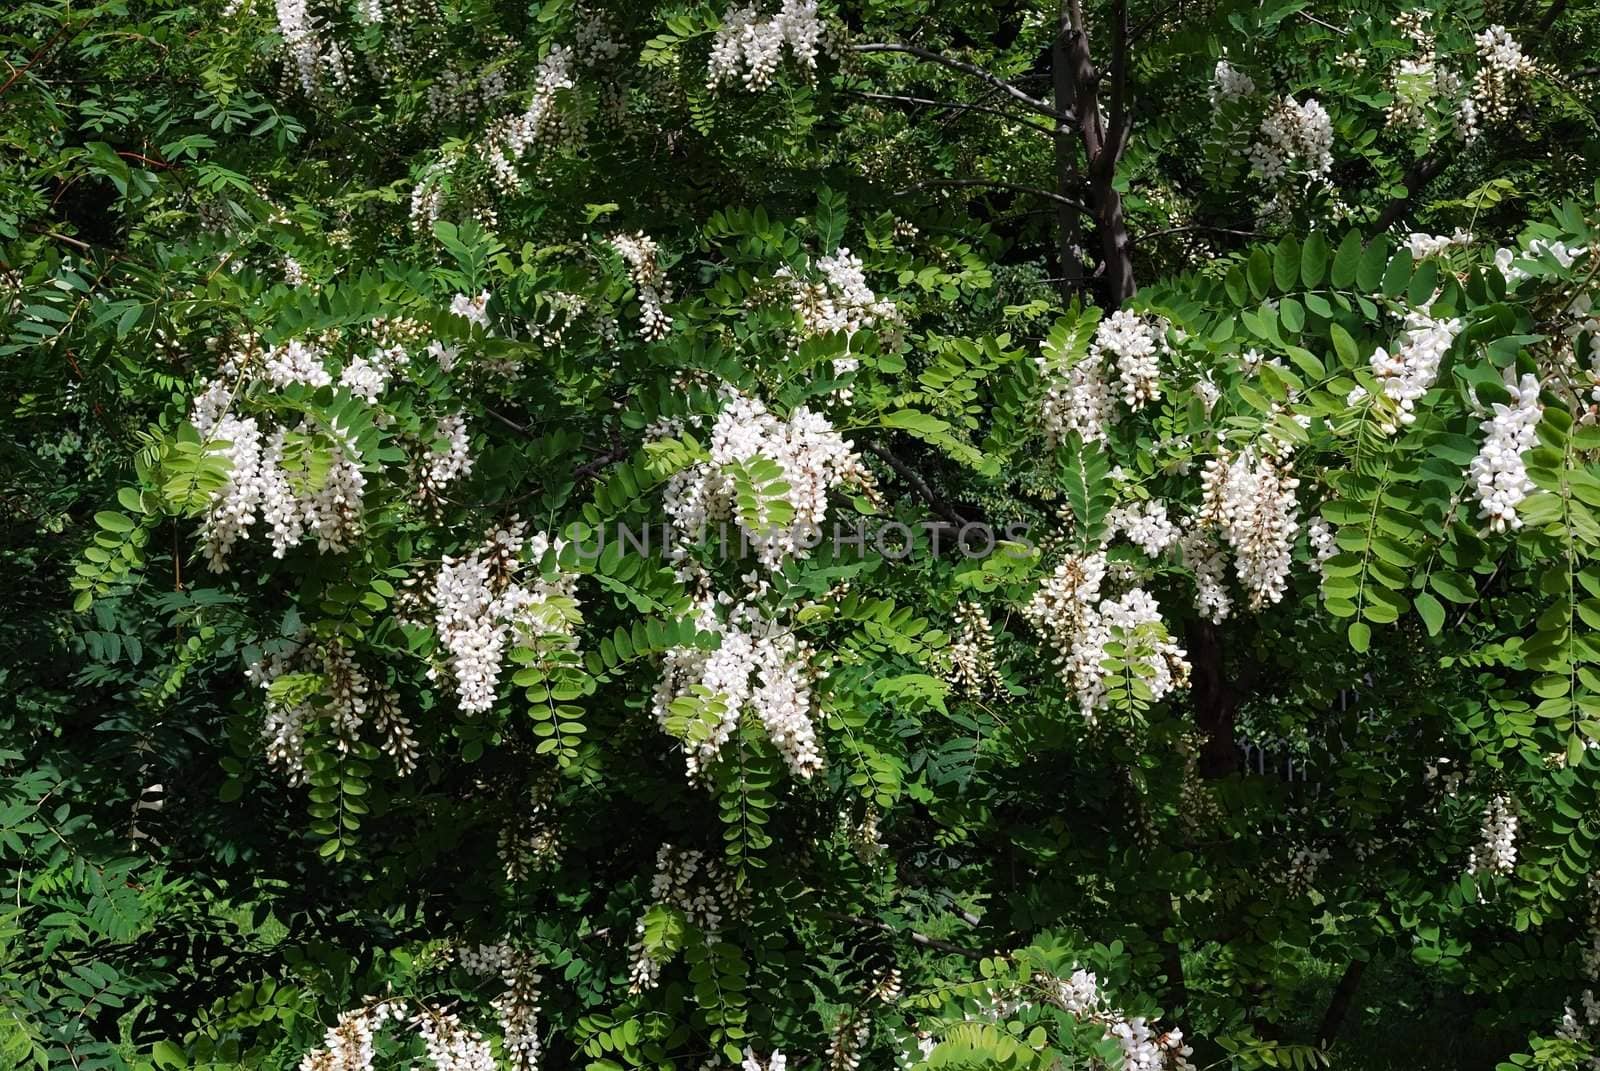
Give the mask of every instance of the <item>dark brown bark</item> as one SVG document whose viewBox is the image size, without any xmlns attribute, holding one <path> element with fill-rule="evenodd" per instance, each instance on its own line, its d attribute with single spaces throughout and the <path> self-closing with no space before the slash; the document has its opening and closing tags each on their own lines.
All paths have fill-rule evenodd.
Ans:
<svg viewBox="0 0 1600 1071">
<path fill-rule="evenodd" d="M 1413 201 L 1425 186 L 1441 173 L 1446 164 L 1445 155 L 1436 148 L 1417 160 L 1404 177 L 1405 193 L 1392 198 L 1385 207 L 1375 223 L 1372 232 L 1374 236 L 1382 235 L 1408 212 Z"/>
<path fill-rule="evenodd" d="M 1240 695 L 1225 673 L 1223 649 L 1218 629 L 1208 621 L 1196 621 L 1190 625 L 1186 636 L 1191 667 L 1191 697 L 1194 704 L 1196 724 L 1205 735 L 1199 764 L 1201 775 L 1212 779 L 1238 772 L 1239 754 L 1235 739 L 1235 722 Z"/>
<path fill-rule="evenodd" d="M 1100 79 L 1094 65 L 1080 0 L 1063 0 L 1066 26 L 1063 53 L 1073 94 L 1070 112 L 1074 116 L 1088 165 L 1089 195 L 1104 262 L 1106 301 L 1113 308 L 1125 301 L 1136 289 L 1132 258 L 1132 240 L 1125 223 L 1122 199 L 1114 184 L 1118 165 L 1129 139 L 1131 123 L 1127 100 L 1128 27 L 1125 2 L 1117 4 L 1111 65 L 1109 76 L 1112 91 L 1110 125 L 1102 116 L 1099 98 Z"/>
<path fill-rule="evenodd" d="M 1058 202 L 1055 209 L 1057 229 L 1058 273 L 1063 301 L 1067 300 L 1081 291 L 1083 284 L 1083 265 L 1077 250 L 1080 228 L 1080 211 Z M 1071 28 L 1067 0 L 1062 0 L 1056 36 L 1051 46 L 1051 70 L 1054 105 L 1062 115 L 1072 112 L 1075 96 L 1066 41 Z M 1063 121 L 1057 120 L 1052 136 L 1057 192 L 1063 196 L 1078 186 L 1077 150 L 1071 128 Z"/>
<path fill-rule="evenodd" d="M 1337 1035 L 1357 992 L 1366 964 L 1364 959 L 1353 959 L 1347 966 L 1335 988 L 1318 1030 L 1318 1045 L 1325 1049 L 1329 1047 Z"/>
</svg>

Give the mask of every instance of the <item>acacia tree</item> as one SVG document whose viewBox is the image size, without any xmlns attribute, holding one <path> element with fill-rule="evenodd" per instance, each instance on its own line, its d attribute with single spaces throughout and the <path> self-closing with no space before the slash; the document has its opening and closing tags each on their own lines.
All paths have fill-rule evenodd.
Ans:
<svg viewBox="0 0 1600 1071">
<path fill-rule="evenodd" d="M 1590 316 L 1598 196 L 1588 172 L 1593 18 L 1559 4 L 1530 10 L 1096 5 L 698 8 L 284 3 L 218 9 L 24 6 L 8 17 L 5 349 L 12 362 L 9 672 L 14 693 L 0 849 L 18 865 L 0 1047 L 16 1064 L 356 1068 L 427 1058 L 437 1067 L 1314 1066 L 1364 1056 L 1340 1045 L 1374 964 L 1454 994 L 1474 1023 L 1447 1063 L 1564 1067 L 1592 1058 L 1597 677 L 1600 327 Z M 1290 752 L 1300 780 L 1245 770 L 1240 739 Z M 1378 1036 L 1405 1037 L 1409 1012 L 1375 998 Z"/>
</svg>

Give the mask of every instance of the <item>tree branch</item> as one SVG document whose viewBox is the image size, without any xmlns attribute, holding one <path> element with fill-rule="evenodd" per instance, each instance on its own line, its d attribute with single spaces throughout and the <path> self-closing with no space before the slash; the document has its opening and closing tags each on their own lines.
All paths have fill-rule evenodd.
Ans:
<svg viewBox="0 0 1600 1071">
<path fill-rule="evenodd" d="M 1402 180 L 1406 192 L 1391 199 L 1385 207 L 1374 225 L 1373 236 L 1382 235 L 1401 218 L 1405 215 L 1416 195 L 1444 169 L 1446 162 L 1443 152 L 1436 147 L 1414 162 Z"/>
<path fill-rule="evenodd" d="M 862 99 L 925 106 L 954 111 L 973 111 L 997 115 L 1022 124 L 1046 134 L 1052 134 L 1053 130 L 1049 127 L 1001 108 L 979 104 L 971 104 L 917 97 L 850 90 L 845 90 L 847 95 Z"/>
<path fill-rule="evenodd" d="M 943 519 L 959 528 L 971 523 L 935 492 L 917 472 L 878 443 L 868 442 L 865 447 L 867 451 L 887 464 L 894 472 L 911 485 L 914 491 Z"/>
<path fill-rule="evenodd" d="M 977 66 L 922 47 L 895 43 L 862 43 L 848 46 L 851 51 L 862 53 L 884 52 L 906 54 L 930 62 L 936 63 L 980 79 L 1036 112 L 1059 122 L 1074 122 L 1072 115 L 1059 113 L 1050 104 L 1023 91 L 1012 84 Z"/>
<path fill-rule="evenodd" d="M 900 197 L 931 188 L 954 187 L 986 187 L 1031 194 L 1083 211 L 1087 211 L 1086 207 L 1080 202 L 1043 188 L 1001 181 L 975 178 L 963 179 L 932 179 L 895 192 L 893 196 Z"/>
</svg>

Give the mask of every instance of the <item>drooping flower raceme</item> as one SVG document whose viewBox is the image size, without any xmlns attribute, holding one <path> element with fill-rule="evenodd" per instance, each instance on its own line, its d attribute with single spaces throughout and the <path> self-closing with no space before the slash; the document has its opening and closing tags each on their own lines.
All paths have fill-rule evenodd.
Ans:
<svg viewBox="0 0 1600 1071">
<path fill-rule="evenodd" d="M 816 0 L 784 0 L 776 15 L 762 15 L 756 3 L 730 6 L 725 12 L 713 41 L 708 70 L 707 89 L 714 90 L 740 80 L 750 92 L 758 92 L 769 86 L 787 47 L 797 67 L 809 76 L 815 71 L 818 51 L 825 44 L 826 30 L 819 17 Z"/>
<path fill-rule="evenodd" d="M 1137 587 L 1116 598 L 1101 598 L 1100 588 L 1107 575 L 1107 562 L 1103 550 L 1087 555 L 1067 555 L 1023 609 L 1024 617 L 1059 651 L 1055 659 L 1062 681 L 1075 692 L 1086 720 L 1093 726 L 1106 702 L 1106 645 L 1117 640 L 1128 646 L 1130 663 L 1135 662 L 1154 702 L 1173 690 L 1186 686 L 1189 668 L 1184 650 L 1170 639 L 1154 598 Z"/>
<path fill-rule="evenodd" d="M 631 235 L 619 234 L 612 236 L 610 243 L 624 259 L 631 280 L 636 288 L 640 306 L 640 336 L 648 341 L 664 338 L 671 326 L 672 320 L 663 310 L 663 305 L 672 300 L 672 292 L 658 258 L 659 251 L 656 242 L 641 231 Z"/>
<path fill-rule="evenodd" d="M 1291 549 L 1298 530 L 1296 491 L 1298 480 L 1290 476 L 1284 462 L 1252 446 L 1232 456 L 1224 455 L 1208 460 L 1202 475 L 1202 522 L 1216 527 L 1233 551 L 1238 578 L 1249 593 L 1252 610 L 1282 599 L 1291 565 Z"/>
<path fill-rule="evenodd" d="M 1508 403 L 1494 403 L 1490 417 L 1483 422 L 1484 441 L 1478 453 L 1469 464 L 1467 475 L 1480 506 L 1478 515 L 1486 519 L 1492 531 L 1501 532 L 1521 527 L 1522 522 L 1516 511 L 1517 507 L 1535 487 L 1529 479 L 1522 456 L 1534 443 L 1536 428 L 1542 414 L 1538 379 L 1526 373 L 1517 381 L 1511 368 L 1504 373 L 1505 385 L 1511 397 Z"/>
<path fill-rule="evenodd" d="M 1253 174 L 1269 185 L 1280 183 L 1292 173 L 1298 172 L 1313 180 L 1325 177 L 1331 168 L 1333 137 L 1331 118 L 1317 100 L 1309 99 L 1302 103 L 1288 97 L 1277 102 L 1262 121 L 1259 138 L 1249 151 Z"/>
<path fill-rule="evenodd" d="M 1485 808 L 1479 844 L 1475 847 L 1469 860 L 1468 872 L 1476 874 L 1508 875 L 1514 870 L 1517 856 L 1516 843 L 1518 820 L 1506 795 L 1493 796 Z"/>
<path fill-rule="evenodd" d="M 523 553 L 536 565 L 552 545 L 544 532 L 525 539 L 525 525 L 515 519 L 491 534 L 485 544 L 463 558 L 445 557 L 433 586 L 434 624 L 446 656 L 446 666 L 429 669 L 430 678 L 446 672 L 455 680 L 459 706 L 464 713 L 479 713 L 493 706 L 506 647 L 514 640 L 522 644 L 571 648 L 578 619 L 574 574 L 521 577 Z"/>
<path fill-rule="evenodd" d="M 1256 85 L 1249 75 L 1233 67 L 1226 58 L 1219 60 L 1215 68 L 1210 93 L 1210 99 L 1213 106 L 1250 96 L 1256 92 Z"/>
<path fill-rule="evenodd" d="M 696 622 L 700 630 L 720 635 L 719 647 L 709 651 L 694 647 L 673 648 L 664 655 L 662 677 L 655 690 L 652 708 L 658 723 L 667 732 L 683 741 L 687 769 L 691 779 L 703 775 L 738 729 L 746 713 L 754 715 L 795 776 L 807 780 L 822 768 L 823 760 L 813 721 L 809 648 L 797 640 L 791 630 L 750 604 L 736 604 L 721 621 L 708 600 L 701 608 Z M 692 700 L 687 711 L 679 700 Z"/>
<path fill-rule="evenodd" d="M 1436 382 L 1441 363 L 1464 324 L 1459 318 L 1433 318 L 1426 310 L 1414 309 L 1405 314 L 1403 330 L 1392 354 L 1383 347 L 1376 348 L 1370 358 L 1370 366 L 1390 406 L 1385 409 L 1382 426 L 1386 433 L 1394 434 L 1399 426 L 1412 424 L 1416 420 L 1415 405 Z"/>
<path fill-rule="evenodd" d="M 857 454 L 822 414 L 799 405 L 785 421 L 778 418 L 758 398 L 730 392 L 710 431 L 709 459 L 676 473 L 668 483 L 665 505 L 676 529 L 688 542 L 708 536 L 710 524 L 734 518 L 738 484 L 754 462 L 766 461 L 776 465 L 786 489 L 779 499 L 789 516 L 780 523 L 772 516 L 738 518 L 742 534 L 764 564 L 774 568 L 790 557 L 805 557 L 826 516 L 828 491 L 846 482 L 866 482 L 867 475 Z"/>
</svg>

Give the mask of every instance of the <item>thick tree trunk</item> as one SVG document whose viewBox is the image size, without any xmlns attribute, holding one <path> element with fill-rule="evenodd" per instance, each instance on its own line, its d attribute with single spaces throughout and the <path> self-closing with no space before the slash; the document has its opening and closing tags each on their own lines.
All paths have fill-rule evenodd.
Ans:
<svg viewBox="0 0 1600 1071">
<path fill-rule="evenodd" d="M 1366 964 L 1366 960 L 1354 959 L 1348 965 L 1337 984 L 1324 1015 L 1318 1033 L 1318 1044 L 1325 1049 L 1329 1047 L 1336 1036 L 1348 1012 L 1359 986 Z"/>
<path fill-rule="evenodd" d="M 1206 621 L 1195 621 L 1187 631 L 1188 654 L 1191 664 L 1191 691 L 1197 725 L 1205 735 L 1199 762 L 1201 775 L 1210 778 L 1226 776 L 1239 769 L 1239 756 L 1235 738 L 1235 719 L 1240 698 L 1225 673 L 1220 637 L 1215 626 Z"/>
<path fill-rule="evenodd" d="M 1055 55 L 1067 66 L 1071 92 L 1071 109 L 1085 153 L 1089 183 L 1088 192 L 1104 263 L 1106 304 L 1115 308 L 1132 295 L 1136 288 L 1132 258 L 1132 240 L 1125 223 L 1121 195 L 1114 187 L 1117 167 L 1128 140 L 1130 120 L 1126 105 L 1127 26 L 1125 6 L 1119 6 L 1111 69 L 1108 76 L 1114 88 L 1111 125 L 1108 130 L 1099 99 L 1100 73 L 1095 69 L 1080 0 L 1063 0 L 1063 33 L 1059 36 Z"/>
</svg>

